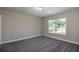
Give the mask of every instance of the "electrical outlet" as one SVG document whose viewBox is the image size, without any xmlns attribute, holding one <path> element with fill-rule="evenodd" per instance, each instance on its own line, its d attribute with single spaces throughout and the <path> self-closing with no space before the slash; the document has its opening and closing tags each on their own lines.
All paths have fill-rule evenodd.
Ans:
<svg viewBox="0 0 79 59">
<path fill-rule="evenodd" d="M 75 38 L 73 35 L 72 39 L 74 40 Z"/>
</svg>

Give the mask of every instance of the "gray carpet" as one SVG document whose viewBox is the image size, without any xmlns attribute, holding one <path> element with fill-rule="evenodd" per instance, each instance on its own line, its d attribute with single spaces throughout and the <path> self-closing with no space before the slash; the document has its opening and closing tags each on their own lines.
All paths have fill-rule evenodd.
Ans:
<svg viewBox="0 0 79 59">
<path fill-rule="evenodd" d="M 42 36 L 38 36 L 40 37 L 30 38 L 32 39 L 27 39 L 16 42 L 6 44 L 0 45 L 0 51 L 3 52 L 78 52 L 79 50 L 79 46 L 77 45 L 65 42 L 54 39 Z"/>
</svg>

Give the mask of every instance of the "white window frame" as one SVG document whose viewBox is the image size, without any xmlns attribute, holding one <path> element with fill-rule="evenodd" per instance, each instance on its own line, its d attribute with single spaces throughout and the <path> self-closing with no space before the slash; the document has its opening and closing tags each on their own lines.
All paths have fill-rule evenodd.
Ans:
<svg viewBox="0 0 79 59">
<path fill-rule="evenodd" d="M 56 29 L 55 32 L 50 32 L 49 27 L 49 21 L 51 20 L 48 20 L 48 33 L 59 34 L 64 35 L 68 34 L 67 33 L 66 29 L 67 31 L 67 26 L 66 28 L 67 24 L 66 22 L 67 22 L 66 16 L 65 18 L 59 18 L 61 19 L 65 19 L 65 29 L 64 30 L 66 31 L 63 31 L 63 28 L 62 31 L 63 32 L 57 33 Z M 57 20 L 59 20 L 58 18 Z M 54 20 L 55 20 L 55 19 L 54 18 Z"/>
</svg>

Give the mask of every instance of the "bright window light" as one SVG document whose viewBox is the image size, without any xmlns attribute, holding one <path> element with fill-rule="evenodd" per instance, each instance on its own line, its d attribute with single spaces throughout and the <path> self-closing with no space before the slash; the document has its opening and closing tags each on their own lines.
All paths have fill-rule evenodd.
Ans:
<svg viewBox="0 0 79 59">
<path fill-rule="evenodd" d="M 48 20 L 48 32 L 50 33 L 61 34 L 65 35 L 66 33 L 66 18 L 61 18 L 63 19 L 60 19 Z"/>
</svg>

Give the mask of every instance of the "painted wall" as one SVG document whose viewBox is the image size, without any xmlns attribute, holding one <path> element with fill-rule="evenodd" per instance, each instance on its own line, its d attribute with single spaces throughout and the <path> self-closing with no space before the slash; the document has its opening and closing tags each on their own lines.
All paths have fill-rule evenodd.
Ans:
<svg viewBox="0 0 79 59">
<path fill-rule="evenodd" d="M 2 42 L 10 41 L 22 38 L 27 37 L 38 35 L 39 35 L 43 32 L 40 31 L 42 31 L 41 26 L 41 22 L 42 24 L 41 19 L 37 18 L 37 17 L 26 14 L 19 13 L 17 12 L 7 11 L 3 10 L 2 13 Z"/>
<path fill-rule="evenodd" d="M 0 44 L 1 42 L 1 14 L 0 16 Z"/>
<path fill-rule="evenodd" d="M 1 8 L 0 10 L 0 44 L 1 42 L 1 35 L 2 37 L 1 32 L 1 28 L 2 30 L 1 25 Z"/>
<path fill-rule="evenodd" d="M 70 11 L 65 12 L 55 15 L 50 16 L 45 18 L 43 21 L 43 35 L 47 36 L 54 37 L 64 40 L 71 41 L 79 43 L 79 9 L 75 9 Z M 52 34 L 48 33 L 48 21 L 49 19 L 53 19 L 54 17 L 54 19 L 59 18 L 64 18 L 62 17 L 66 17 L 67 21 L 67 35 L 62 35 L 56 34 L 50 33 Z"/>
</svg>

